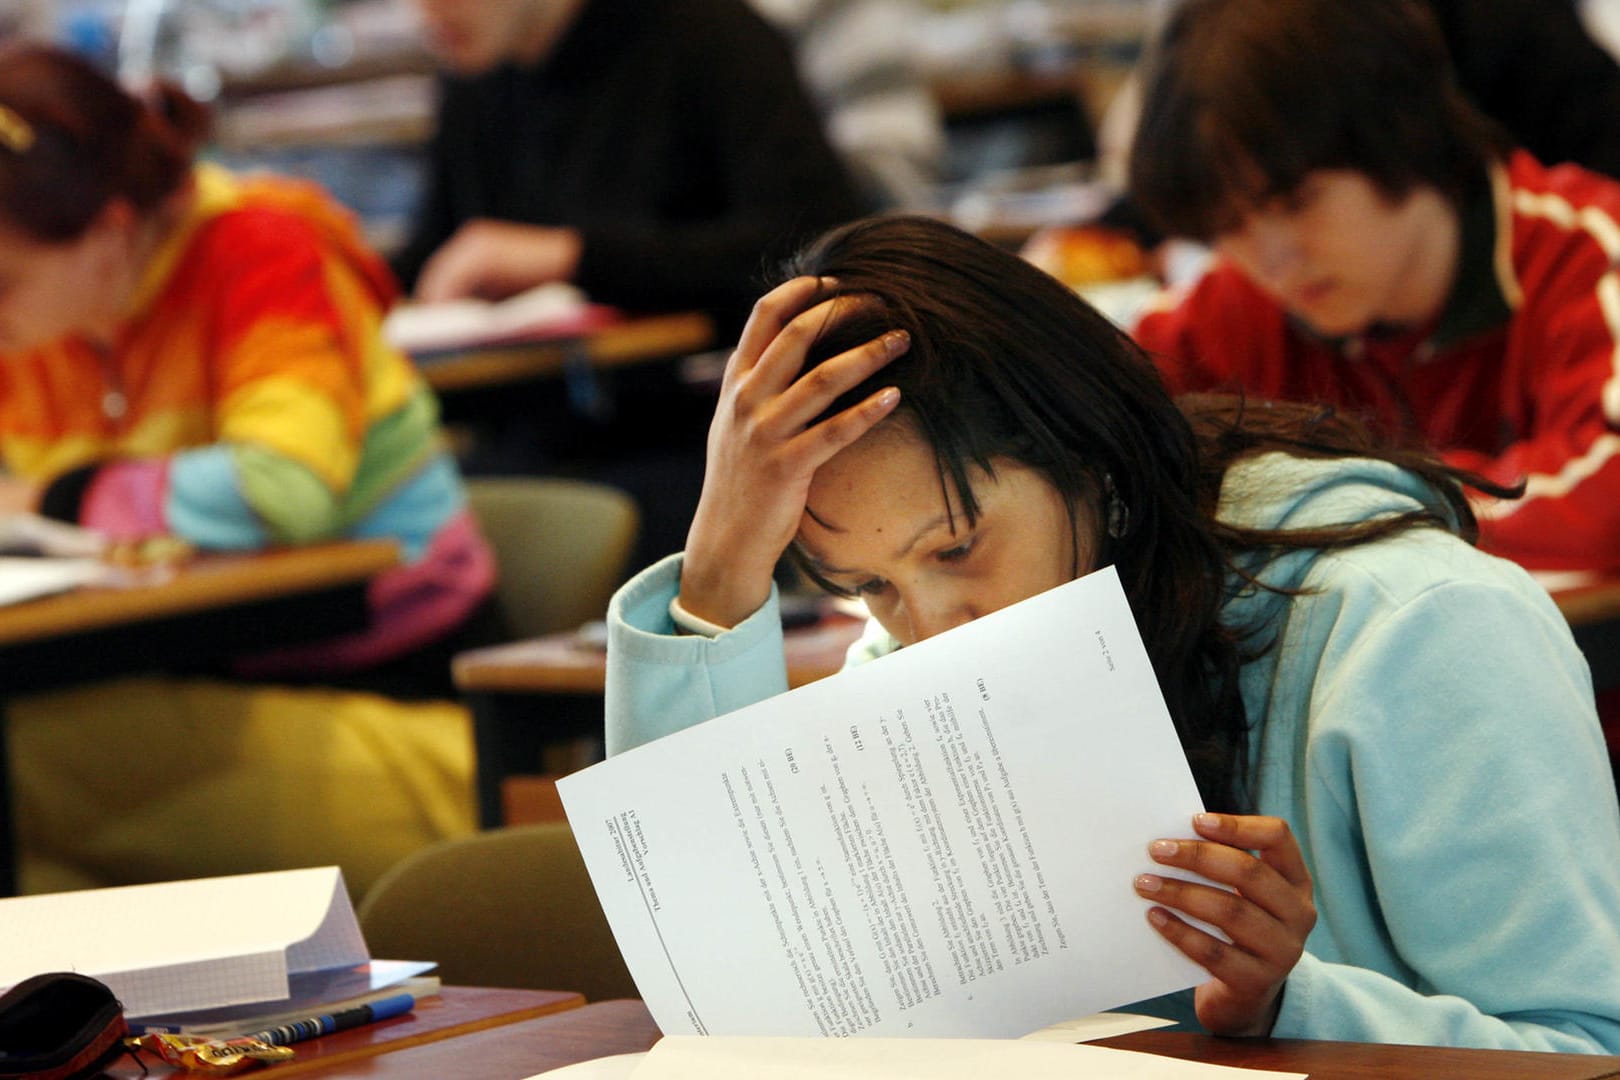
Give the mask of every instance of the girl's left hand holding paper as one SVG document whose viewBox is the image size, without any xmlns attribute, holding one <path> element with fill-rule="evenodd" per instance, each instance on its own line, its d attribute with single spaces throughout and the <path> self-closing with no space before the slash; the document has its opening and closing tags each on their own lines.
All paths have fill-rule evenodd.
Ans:
<svg viewBox="0 0 1620 1080">
<path fill-rule="evenodd" d="M 1303 953 L 1305 940 L 1317 921 L 1311 879 L 1298 842 L 1286 822 L 1274 817 L 1207 813 L 1194 816 L 1193 826 L 1203 839 L 1157 840 L 1148 852 L 1160 864 L 1200 875 L 1214 885 L 1151 874 L 1139 875 L 1135 882 L 1137 893 L 1155 904 L 1147 917 L 1160 934 L 1214 977 L 1195 991 L 1195 1006 L 1199 1022 L 1212 1033 L 1233 1036 L 1269 1034 L 1279 1009 L 1285 980 Z M 1183 921 L 1182 914 L 1218 929 L 1228 941 Z"/>
</svg>

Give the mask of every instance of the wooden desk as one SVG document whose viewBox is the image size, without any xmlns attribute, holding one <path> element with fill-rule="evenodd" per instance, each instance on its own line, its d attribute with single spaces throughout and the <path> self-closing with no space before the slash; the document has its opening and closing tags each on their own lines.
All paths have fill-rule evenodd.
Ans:
<svg viewBox="0 0 1620 1080">
<path fill-rule="evenodd" d="M 398 546 L 391 540 L 366 540 L 251 554 L 202 557 L 168 575 L 125 587 L 91 587 L 0 608 L 0 698 L 117 675 L 214 660 L 252 650 L 360 629 L 367 623 L 366 586 L 374 576 L 399 562 Z M 15 850 L 4 733 L 4 709 L 0 706 L 0 896 L 15 892 Z"/>
<path fill-rule="evenodd" d="M 276 1066 L 264 1075 L 359 1076 L 383 1075 L 416 1076 L 490 1076 L 481 1070 L 455 1067 L 456 1054 L 445 1055 L 446 1067 L 418 1072 L 376 1072 L 380 1064 L 409 1059 L 411 1054 L 447 1045 L 478 1047 L 485 1038 L 499 1045 L 502 1033 L 514 1025 L 579 1008 L 585 1000 L 576 992 L 446 987 L 439 996 L 421 999 L 411 1014 L 295 1045 L 296 1059 Z M 130 1080 L 144 1075 L 134 1060 L 126 1056 L 105 1074 L 118 1080 Z M 145 1055 L 154 1075 L 186 1075 L 168 1070 L 150 1055 Z M 592 1032 L 592 1024 L 585 1024 L 581 1031 Z M 520 1078 L 529 1074 L 520 1072 L 510 1074 Z"/>
<path fill-rule="evenodd" d="M 469 651 L 457 656 L 451 665 L 456 684 L 466 697 L 474 719 L 480 825 L 491 828 L 504 823 L 501 790 L 507 776 L 533 770 L 541 746 L 601 733 L 603 722 L 601 702 L 607 661 L 602 647 L 583 643 L 571 632 Z M 795 687 L 832 674 L 842 667 L 846 649 L 860 634 L 865 621 L 847 615 L 829 614 L 816 624 L 786 632 L 784 640 L 789 686 Z"/>
<path fill-rule="evenodd" d="M 428 384 L 440 393 L 502 385 L 577 372 L 586 372 L 651 361 L 700 351 L 713 345 L 716 329 L 708 316 L 699 312 L 634 317 L 602 328 L 581 337 L 429 355 L 417 358 L 417 364 Z"/>
<path fill-rule="evenodd" d="M 525 693 L 601 695 L 604 688 L 606 661 L 602 647 L 583 643 L 576 634 L 569 632 L 474 650 L 457 655 L 451 668 L 458 688 L 469 693 Z M 787 631 L 783 638 L 789 686 L 794 688 L 834 673 L 842 667 L 846 651 L 864 627 L 864 619 L 833 613 L 810 626 Z"/>
<path fill-rule="evenodd" d="M 1100 1041 L 1097 1045 L 1225 1065 L 1308 1073 L 1312 1080 L 1428 1080 L 1438 1077 L 1466 1077 L 1473 1080 L 1592 1080 L 1620 1077 L 1620 1057 L 1415 1047 L 1292 1040 L 1227 1040 L 1185 1033 L 1157 1031 Z M 636 1000 L 594 1003 L 562 1013 L 369 1058 L 341 1075 L 380 1078 L 436 1076 L 476 1076 L 490 1080 L 514 1080 L 590 1058 L 647 1050 L 660 1036 L 644 1006 Z M 337 1075 L 317 1068 L 310 1075 Z"/>
<path fill-rule="evenodd" d="M 513 1023 L 351 1062 L 340 1072 L 315 1066 L 308 1076 L 366 1077 L 375 1080 L 419 1080 L 424 1077 L 476 1077 L 480 1080 L 520 1080 L 551 1069 L 607 1055 L 646 1051 L 661 1035 L 641 1001 L 617 1000 L 590 1004 L 547 1016 Z"/>
</svg>

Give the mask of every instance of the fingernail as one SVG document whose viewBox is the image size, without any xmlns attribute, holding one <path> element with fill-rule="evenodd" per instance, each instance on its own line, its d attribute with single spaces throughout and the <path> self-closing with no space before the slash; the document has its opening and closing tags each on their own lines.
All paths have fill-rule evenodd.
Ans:
<svg viewBox="0 0 1620 1080">
<path fill-rule="evenodd" d="M 1134 883 L 1136 890 L 1141 893 L 1157 893 L 1161 888 L 1163 883 L 1160 877 L 1150 874 L 1141 874 L 1135 878 Z"/>
<path fill-rule="evenodd" d="M 889 387 L 880 392 L 877 399 L 877 405 L 883 409 L 888 409 L 894 407 L 898 402 L 900 398 L 900 392 L 897 388 Z"/>
<path fill-rule="evenodd" d="M 1147 916 L 1148 920 L 1155 928 L 1162 928 L 1168 925 L 1170 920 L 1168 914 L 1162 909 L 1156 907 L 1148 909 Z"/>
<path fill-rule="evenodd" d="M 1221 828 L 1223 823 L 1220 815 L 1211 813 L 1198 813 L 1193 819 L 1195 826 L 1206 829 L 1215 830 Z"/>
<path fill-rule="evenodd" d="M 1151 843 L 1149 849 L 1150 855 L 1157 860 L 1175 856 L 1179 848 L 1178 842 L 1170 840 L 1156 840 Z"/>
<path fill-rule="evenodd" d="M 904 330 L 895 330 L 887 333 L 884 339 L 885 350 L 891 355 L 895 355 L 903 351 L 910 345 L 910 333 Z"/>
</svg>

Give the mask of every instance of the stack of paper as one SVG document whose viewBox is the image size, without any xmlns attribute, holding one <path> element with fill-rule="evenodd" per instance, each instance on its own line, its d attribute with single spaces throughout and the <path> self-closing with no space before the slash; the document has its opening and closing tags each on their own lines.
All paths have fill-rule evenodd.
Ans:
<svg viewBox="0 0 1620 1080">
<path fill-rule="evenodd" d="M 117 994 L 132 1025 L 174 1026 L 276 1014 L 322 1003 L 329 1005 L 382 989 L 433 968 L 433 963 L 371 961 L 338 867 L 328 867 L 0 899 L 0 990 L 41 972 L 73 971 L 100 979 Z"/>
</svg>

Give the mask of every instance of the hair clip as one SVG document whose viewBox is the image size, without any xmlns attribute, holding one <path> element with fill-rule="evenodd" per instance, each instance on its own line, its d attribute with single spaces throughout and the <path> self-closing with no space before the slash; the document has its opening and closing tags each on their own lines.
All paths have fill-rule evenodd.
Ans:
<svg viewBox="0 0 1620 1080">
<path fill-rule="evenodd" d="M 1104 496 L 1107 534 L 1114 540 L 1122 539 L 1130 530 L 1130 512 L 1117 490 L 1111 474 L 1105 473 L 1103 479 Z"/>
<path fill-rule="evenodd" d="M 0 143 L 15 154 L 24 154 L 34 145 L 35 135 L 33 127 L 20 115 L 9 107 L 0 104 Z"/>
</svg>

